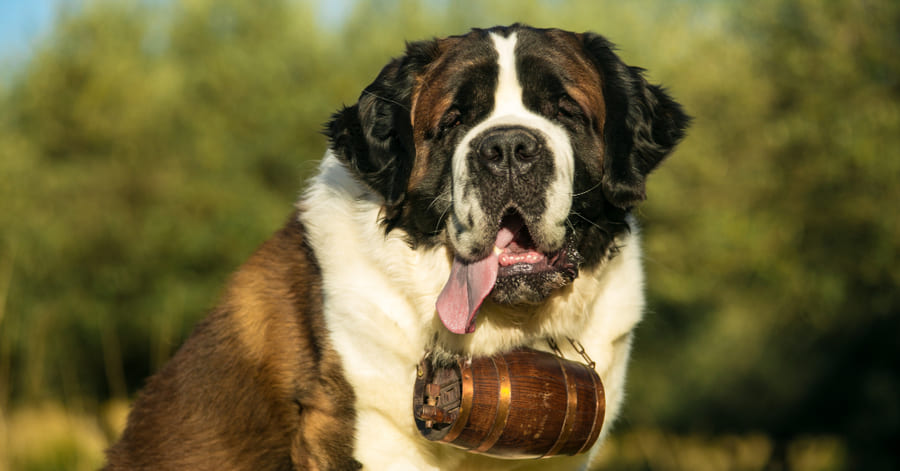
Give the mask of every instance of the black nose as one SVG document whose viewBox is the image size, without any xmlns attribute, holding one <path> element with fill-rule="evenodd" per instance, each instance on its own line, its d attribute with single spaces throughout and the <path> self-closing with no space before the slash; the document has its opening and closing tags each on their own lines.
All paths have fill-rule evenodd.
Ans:
<svg viewBox="0 0 900 471">
<path fill-rule="evenodd" d="M 497 175 L 518 174 L 526 173 L 538 159 L 541 154 L 541 141 L 535 133 L 525 127 L 500 127 L 489 130 L 480 136 L 474 147 L 481 162 L 493 173 Z"/>
</svg>

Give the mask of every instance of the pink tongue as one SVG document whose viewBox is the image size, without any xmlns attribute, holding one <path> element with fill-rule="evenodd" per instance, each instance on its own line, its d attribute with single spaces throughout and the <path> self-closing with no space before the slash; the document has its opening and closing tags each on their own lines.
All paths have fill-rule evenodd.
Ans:
<svg viewBox="0 0 900 471">
<path fill-rule="evenodd" d="M 485 258 L 476 262 L 468 263 L 455 256 L 453 261 L 450 276 L 437 300 L 436 307 L 440 318 L 447 329 L 456 334 L 472 333 L 475 329 L 475 318 L 478 310 L 484 300 L 493 288 L 497 276 L 499 264 L 497 252 L 493 251 Z M 510 244 L 521 226 L 512 228 L 502 227 L 497 236 L 495 244 L 497 248 L 504 249 Z"/>
</svg>

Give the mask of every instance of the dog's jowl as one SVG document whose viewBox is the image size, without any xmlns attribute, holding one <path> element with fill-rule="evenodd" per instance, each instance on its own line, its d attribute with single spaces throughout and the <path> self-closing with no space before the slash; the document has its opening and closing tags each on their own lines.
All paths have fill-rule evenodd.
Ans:
<svg viewBox="0 0 900 471">
<path fill-rule="evenodd" d="M 408 44 L 405 54 L 389 62 L 353 105 L 338 110 L 328 122 L 329 149 L 287 223 L 235 273 L 219 304 L 136 399 L 122 438 L 109 450 L 107 469 L 281 470 L 583 469 L 603 442 L 621 407 L 632 333 L 644 307 L 640 244 L 631 210 L 645 198 L 645 179 L 682 138 L 689 118 L 661 87 L 647 83 L 640 69 L 623 64 L 605 37 L 515 25 Z M 484 423 L 485 436 L 469 449 L 424 438 L 416 424 L 412 393 L 423 361 L 435 371 L 461 367 L 459 396 L 436 390 L 430 400 L 464 404 L 483 396 L 486 376 L 496 376 L 502 407 L 469 405 L 471 410 L 431 408 L 429 418 L 455 417 L 464 431 Z M 584 450 L 547 442 L 556 455 L 545 459 L 503 459 L 489 453 L 492 443 L 504 435 L 508 417 L 528 417 L 524 430 L 536 437 L 571 434 L 578 398 L 604 396 L 605 413 Z M 539 358 L 589 364 L 598 379 L 574 384 L 561 375 L 559 391 L 572 393 L 555 410 L 516 392 L 514 369 L 531 367 L 523 358 Z"/>
</svg>

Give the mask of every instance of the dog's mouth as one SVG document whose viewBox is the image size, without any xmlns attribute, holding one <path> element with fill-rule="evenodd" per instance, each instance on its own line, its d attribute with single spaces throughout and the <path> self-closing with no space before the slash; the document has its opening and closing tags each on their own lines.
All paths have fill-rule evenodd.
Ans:
<svg viewBox="0 0 900 471">
<path fill-rule="evenodd" d="M 515 211 L 509 211 L 501 220 L 499 233 L 507 230 L 514 235 L 507 245 L 501 246 L 495 243 L 494 250 L 498 252 L 498 277 L 518 275 L 529 273 L 537 273 L 553 269 L 552 264 L 556 261 L 564 250 L 560 249 L 548 255 L 538 251 L 528 228 L 520 214 Z M 498 237 L 498 242 L 502 242 Z"/>
<path fill-rule="evenodd" d="M 504 292 L 494 293 L 493 300 L 503 303 L 533 302 L 546 296 L 554 289 L 568 283 L 576 277 L 580 258 L 570 242 L 560 249 L 549 253 L 539 251 L 521 214 L 512 209 L 502 216 L 492 251 L 484 258 L 474 261 L 466 261 L 457 256 L 453 259 L 450 277 L 439 296 L 436 305 L 439 316 L 446 328 L 455 334 L 474 333 L 476 315 L 484 300 L 496 289 Z"/>
</svg>

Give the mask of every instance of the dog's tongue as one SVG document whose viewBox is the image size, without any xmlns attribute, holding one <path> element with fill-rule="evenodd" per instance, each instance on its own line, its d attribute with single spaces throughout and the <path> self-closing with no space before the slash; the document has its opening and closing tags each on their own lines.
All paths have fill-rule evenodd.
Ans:
<svg viewBox="0 0 900 471">
<path fill-rule="evenodd" d="M 472 333 L 475 329 L 475 318 L 478 310 L 484 300 L 491 291 L 496 280 L 499 267 L 498 254 L 511 243 L 521 225 L 513 228 L 505 226 L 501 228 L 497 236 L 494 249 L 488 256 L 481 260 L 469 263 L 456 256 L 453 261 L 450 277 L 437 300 L 436 306 L 439 317 L 447 329 L 456 334 Z"/>
</svg>

